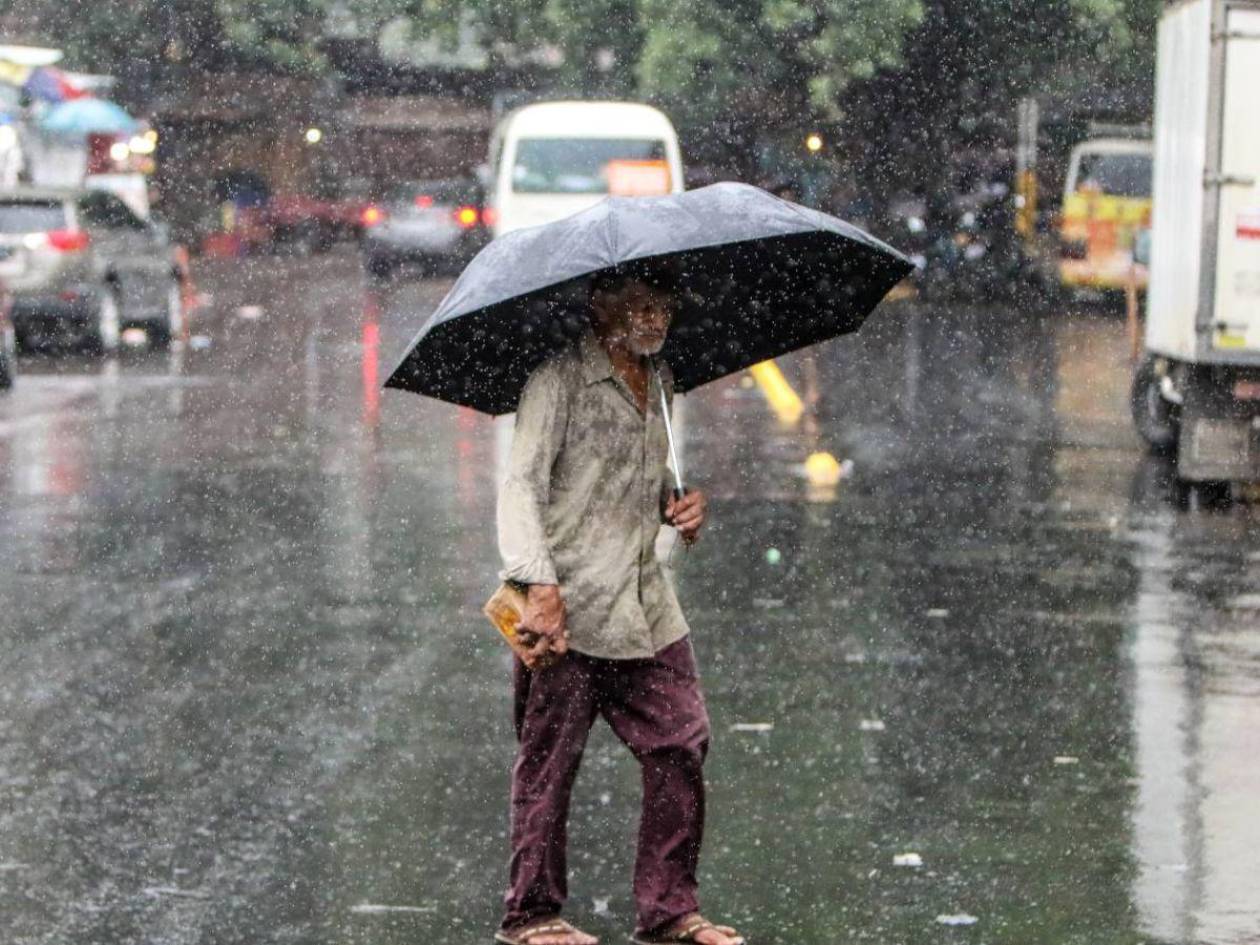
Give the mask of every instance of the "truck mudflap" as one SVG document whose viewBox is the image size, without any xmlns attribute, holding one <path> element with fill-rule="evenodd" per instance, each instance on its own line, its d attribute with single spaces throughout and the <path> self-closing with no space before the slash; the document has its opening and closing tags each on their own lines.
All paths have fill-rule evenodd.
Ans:
<svg viewBox="0 0 1260 945">
<path fill-rule="evenodd" d="M 1228 481 L 1233 482 L 1260 482 L 1260 370 L 1218 366 L 1192 368 L 1185 374 L 1176 472 L 1181 480 L 1192 482 Z"/>
</svg>

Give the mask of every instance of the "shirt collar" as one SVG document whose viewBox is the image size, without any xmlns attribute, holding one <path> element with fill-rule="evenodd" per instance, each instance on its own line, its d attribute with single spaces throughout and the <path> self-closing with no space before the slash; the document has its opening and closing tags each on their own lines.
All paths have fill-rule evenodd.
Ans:
<svg viewBox="0 0 1260 945">
<path fill-rule="evenodd" d="M 579 349 L 585 382 L 590 385 L 613 377 L 613 369 L 609 357 L 592 330 L 588 329 L 581 336 L 579 343 Z"/>
</svg>

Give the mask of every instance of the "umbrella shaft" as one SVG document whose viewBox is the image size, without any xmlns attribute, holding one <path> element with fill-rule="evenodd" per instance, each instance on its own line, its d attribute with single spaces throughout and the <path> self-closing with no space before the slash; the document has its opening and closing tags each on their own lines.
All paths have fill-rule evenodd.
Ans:
<svg viewBox="0 0 1260 945">
<path fill-rule="evenodd" d="M 670 409 L 657 363 L 653 360 L 653 366 L 657 381 L 660 395 L 662 414 L 666 431 L 669 453 L 675 477 L 675 491 L 676 497 L 681 498 L 685 491 L 681 476 L 681 469 L 678 458 L 671 422 Z"/>
</svg>

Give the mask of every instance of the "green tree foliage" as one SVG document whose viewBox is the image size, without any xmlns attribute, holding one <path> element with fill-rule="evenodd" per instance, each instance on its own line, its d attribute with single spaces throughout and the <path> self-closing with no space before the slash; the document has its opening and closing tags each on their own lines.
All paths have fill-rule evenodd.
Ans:
<svg viewBox="0 0 1260 945">
<path fill-rule="evenodd" d="M 126 63 L 159 61 L 211 68 L 253 66 L 311 72 L 326 66 L 319 47 L 331 11 L 354 18 L 367 35 L 392 17 L 410 17 L 418 33 L 456 42 L 460 26 L 473 26 L 495 62 L 519 61 L 544 49 L 559 53 L 558 84 L 566 92 L 647 97 L 664 105 L 689 138 L 724 142 L 729 152 L 748 154 L 758 142 L 799 131 L 816 122 L 846 120 L 850 138 L 873 143 L 875 161 L 935 163 L 980 114 L 1011 114 L 1020 95 L 1101 83 L 1144 80 L 1152 73 L 1153 31 L 1161 0 L 462 0 L 91 0 L 0 0 L 0 15 L 39 25 L 42 35 L 67 47 L 74 66 L 124 72 Z"/>
<path fill-rule="evenodd" d="M 860 144 L 858 160 L 868 180 L 884 176 L 890 188 L 906 186 L 911 178 L 928 191 L 947 189 L 950 153 L 966 142 L 978 149 L 992 149 L 1010 140 L 1017 100 L 1024 96 L 1053 97 L 1071 92 L 1080 95 L 1124 83 L 1141 86 L 1153 83 L 1154 32 L 1160 0 L 926 0 L 923 19 L 903 38 L 902 63 L 853 88 L 846 101 L 845 137 Z"/>
<path fill-rule="evenodd" d="M 317 71 L 324 63 L 318 49 L 329 0 L 96 0 L 74 3 L 63 0 L 0 0 L 0 14 L 7 22 L 20 24 L 27 32 L 66 49 L 69 61 L 74 67 L 113 73 L 133 70 L 138 64 L 183 63 L 193 67 L 245 66 L 277 68 L 293 71 Z"/>
<path fill-rule="evenodd" d="M 755 113 L 775 126 L 785 119 L 799 120 L 810 113 L 827 115 L 836 113 L 841 92 L 852 78 L 872 75 L 877 69 L 898 63 L 903 34 L 920 20 L 921 0 L 737 0 L 731 3 L 677 3 L 672 0 L 639 0 L 647 39 L 636 70 L 643 90 L 710 120 L 724 117 L 733 110 Z"/>
<path fill-rule="evenodd" d="M 887 158 L 936 164 L 979 115 L 998 114 L 1011 119 L 1019 96 L 1067 86 L 1148 77 L 1153 59 L 1153 30 L 1161 0 L 721 0 L 422 0 L 414 9 L 434 26 L 453 21 L 455 11 L 471 12 L 492 48 L 551 44 L 564 54 L 563 74 L 570 91 L 636 94 L 663 104 L 689 139 L 722 139 L 730 152 L 748 154 L 757 142 L 798 133 L 810 124 L 860 116 L 859 134 L 890 143 Z"/>
</svg>

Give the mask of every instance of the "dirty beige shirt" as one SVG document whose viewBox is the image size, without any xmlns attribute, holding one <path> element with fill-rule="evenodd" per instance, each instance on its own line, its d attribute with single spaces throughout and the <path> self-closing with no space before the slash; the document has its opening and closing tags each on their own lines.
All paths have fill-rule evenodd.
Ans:
<svg viewBox="0 0 1260 945">
<path fill-rule="evenodd" d="M 551 357 L 534 371 L 526 385 L 517 411 L 508 475 L 500 490 L 497 515 L 500 552 L 505 565 L 500 578 L 528 584 L 558 584 L 564 599 L 570 648 L 590 656 L 615 659 L 648 657 L 688 634 L 688 626 L 655 553 L 655 541 L 661 522 L 663 496 L 668 494 L 667 441 L 656 378 L 650 379 L 646 415 L 640 412 L 629 387 L 616 374 L 606 353 L 589 330 L 579 343 Z M 663 363 L 660 372 L 672 404 L 672 375 Z"/>
</svg>

